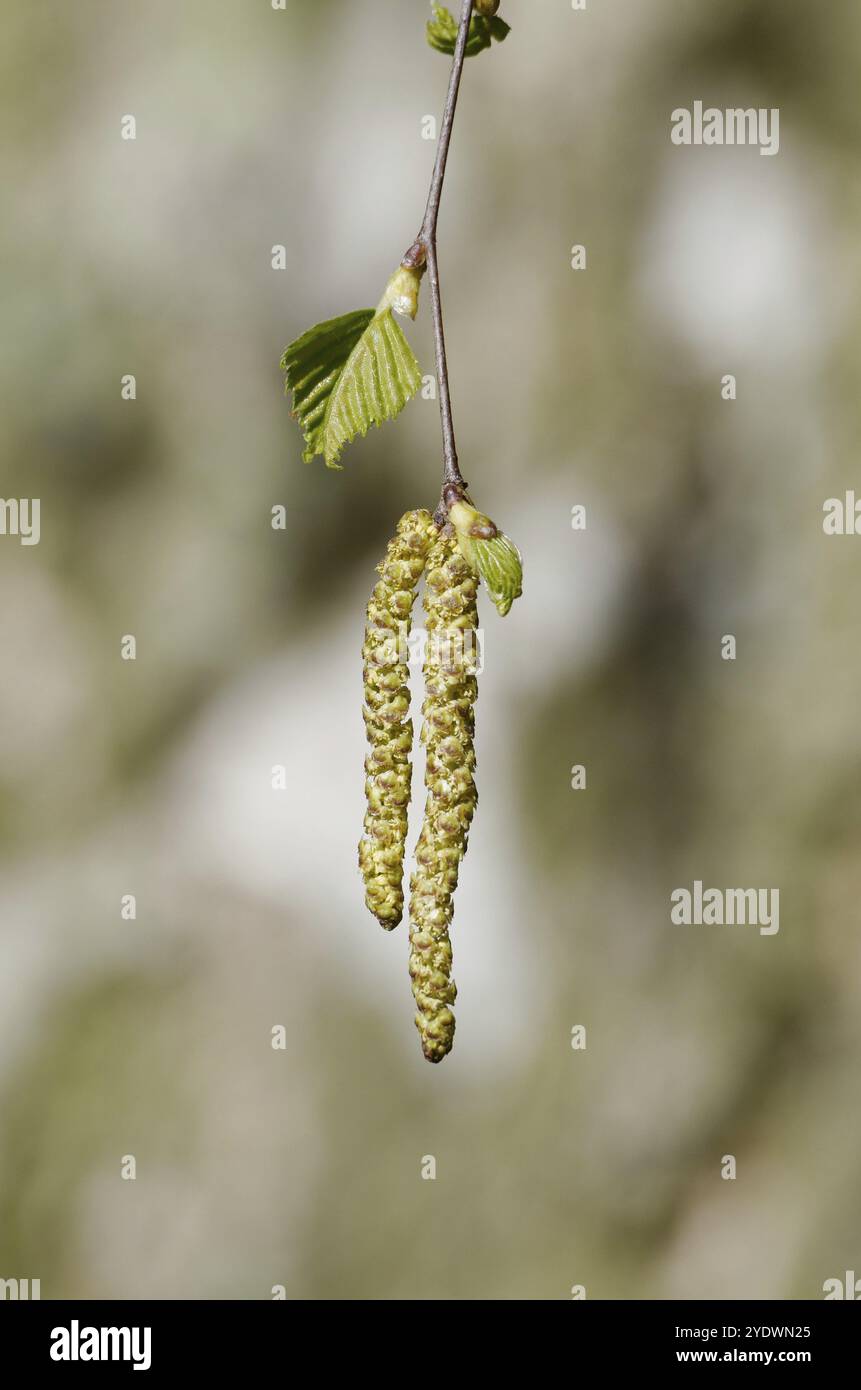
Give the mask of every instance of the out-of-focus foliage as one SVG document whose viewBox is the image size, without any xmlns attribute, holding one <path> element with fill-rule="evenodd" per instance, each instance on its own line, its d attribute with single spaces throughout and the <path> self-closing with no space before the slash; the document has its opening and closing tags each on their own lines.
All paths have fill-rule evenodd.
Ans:
<svg viewBox="0 0 861 1390">
<path fill-rule="evenodd" d="M 43 1297 L 268 1297 L 275 1283 L 300 1298 L 566 1298 L 577 1283 L 592 1297 L 821 1297 L 823 1280 L 858 1268 L 861 1020 L 858 540 L 823 535 L 822 502 L 858 486 L 861 350 L 856 246 L 861 196 L 858 6 L 790 0 L 630 0 L 586 9 L 510 0 L 511 38 L 465 73 L 439 234 L 458 447 L 474 495 L 517 536 L 529 582 L 504 624 L 480 597 L 484 647 L 477 720 L 478 808 L 451 931 L 459 992 L 457 1046 L 442 1068 L 428 1068 L 415 1045 L 404 933 L 385 936 L 366 913 L 354 849 L 362 821 L 362 628 L 374 566 L 399 515 L 439 498 L 439 406 L 428 389 L 393 426 L 356 443 L 345 473 L 305 468 L 277 366 L 284 343 L 382 283 L 419 228 L 433 156 L 422 119 L 442 109 L 446 68 L 422 40 L 423 0 L 290 4 L 284 12 L 228 0 L 43 6 L 12 0 L 2 30 L 3 496 L 41 498 L 41 544 L 0 537 L 0 1276 L 41 1278 Z M 693 102 L 781 109 L 781 152 L 670 145 L 670 113 Z M 780 932 L 670 925 L 669 892 L 692 883 L 780 888 Z M 420 361 L 433 362 L 428 315 L 414 331 Z M 137 636 L 137 661 L 120 660 L 123 635 Z M 720 660 L 723 635 L 736 636 L 737 661 Z M 723 1155 L 736 1155 L 737 1180 L 720 1179 Z M 436 1157 L 437 1181 L 421 1180 L 422 1156 Z M 136 1181 L 120 1179 L 123 1156 L 136 1156 Z M 136 116 L 137 140 L 120 139 L 125 114 Z"/>
</svg>

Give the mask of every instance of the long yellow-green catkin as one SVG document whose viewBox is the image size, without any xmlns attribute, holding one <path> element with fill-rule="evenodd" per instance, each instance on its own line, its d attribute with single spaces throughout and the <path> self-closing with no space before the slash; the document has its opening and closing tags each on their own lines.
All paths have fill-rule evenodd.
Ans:
<svg viewBox="0 0 861 1390">
<path fill-rule="evenodd" d="M 477 696 L 477 579 L 454 539 L 441 534 L 428 556 L 425 601 L 427 637 L 422 739 L 427 749 L 425 818 L 416 850 L 416 866 L 411 879 L 410 972 L 423 1053 L 429 1062 L 440 1062 L 452 1048 L 455 1026 L 452 1007 L 457 989 L 451 977 L 452 951 L 449 934 L 460 863 L 466 851 L 468 832 L 476 807 L 474 732 L 474 707 Z"/>
<path fill-rule="evenodd" d="M 387 931 L 396 927 L 403 916 L 403 867 L 411 777 L 410 755 L 413 737 L 407 667 L 410 621 L 417 585 L 438 532 L 430 512 L 418 509 L 403 515 L 378 570 L 380 577 L 368 604 L 364 648 L 364 717 L 369 748 L 365 761 L 367 807 L 358 857 L 366 888 L 366 905 Z"/>
</svg>

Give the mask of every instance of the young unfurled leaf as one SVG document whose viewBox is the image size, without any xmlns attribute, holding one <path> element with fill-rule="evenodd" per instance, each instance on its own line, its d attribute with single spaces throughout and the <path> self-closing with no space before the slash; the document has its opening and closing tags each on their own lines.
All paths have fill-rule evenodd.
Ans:
<svg viewBox="0 0 861 1390">
<path fill-rule="evenodd" d="M 449 517 L 454 527 L 461 552 L 474 571 L 484 581 L 492 601 L 502 617 L 508 613 L 513 603 L 522 593 L 522 560 L 519 552 L 511 540 L 501 532 L 490 519 L 465 502 L 457 502 L 449 509 Z"/>
<path fill-rule="evenodd" d="M 466 57 L 474 56 L 491 47 L 492 41 L 502 42 L 510 32 L 510 26 L 497 16 L 490 17 L 474 14 L 471 20 L 466 48 Z M 433 18 L 427 23 L 427 40 L 432 48 L 451 57 L 454 53 L 459 27 L 459 23 L 446 7 L 436 4 L 432 4 Z"/>
<path fill-rule="evenodd" d="M 307 463 L 320 454 L 329 468 L 338 468 L 343 447 L 367 430 L 397 416 L 422 383 L 418 363 L 392 311 L 416 317 L 420 273 L 400 268 L 392 277 L 377 308 L 360 310 L 313 326 L 285 350 L 280 364 L 286 375 L 286 390 L 293 392 L 293 414 L 303 429 L 306 445 L 303 457 Z"/>
</svg>

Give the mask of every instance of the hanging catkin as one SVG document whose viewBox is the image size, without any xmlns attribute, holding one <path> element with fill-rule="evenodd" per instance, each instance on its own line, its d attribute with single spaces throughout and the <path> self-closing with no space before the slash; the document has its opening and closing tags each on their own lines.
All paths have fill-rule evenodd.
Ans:
<svg viewBox="0 0 861 1390">
<path fill-rule="evenodd" d="M 427 798 L 423 825 L 416 850 L 416 866 L 411 879 L 410 973 L 423 1052 L 428 1061 L 440 1062 L 451 1049 L 456 1025 L 452 1008 L 457 990 L 451 977 L 452 953 L 449 933 L 460 862 L 466 850 L 468 832 L 476 807 L 474 732 L 474 707 L 477 696 L 477 579 L 454 539 L 440 534 L 428 557 L 425 600 L 427 638 L 422 738 L 427 750 L 426 784 Z"/>
<path fill-rule="evenodd" d="M 368 603 L 364 648 L 364 717 L 369 748 L 365 761 L 367 809 L 359 849 L 359 862 L 366 888 L 366 905 L 386 930 L 396 928 L 403 915 L 403 866 L 411 777 L 410 755 L 413 737 L 407 667 L 410 621 L 417 585 L 438 532 L 429 511 L 415 510 L 403 515 L 378 571 L 381 576 Z"/>
</svg>

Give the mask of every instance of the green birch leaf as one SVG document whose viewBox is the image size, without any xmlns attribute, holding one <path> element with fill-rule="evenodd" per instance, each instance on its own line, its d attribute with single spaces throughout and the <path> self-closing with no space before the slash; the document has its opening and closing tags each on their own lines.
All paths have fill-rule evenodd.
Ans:
<svg viewBox="0 0 861 1390">
<path fill-rule="evenodd" d="M 491 599 L 501 616 L 507 615 L 514 601 L 522 595 L 522 559 L 515 545 L 492 521 L 466 502 L 457 502 L 450 509 L 449 514 L 461 553 L 474 572 L 484 581 Z"/>
<path fill-rule="evenodd" d="M 329 468 L 338 468 L 343 447 L 369 429 L 397 416 L 422 383 L 419 365 L 392 311 L 416 315 L 419 275 L 400 269 L 392 278 L 377 309 L 362 309 L 312 327 L 285 350 L 280 364 L 286 375 L 286 390 L 293 392 L 292 414 L 301 424 L 306 444 L 303 457 L 307 463 L 320 454 Z"/>
<path fill-rule="evenodd" d="M 432 4 L 433 18 L 427 23 L 427 41 L 434 50 L 450 56 L 454 54 L 459 27 L 459 23 L 447 8 L 437 4 Z M 466 57 L 474 56 L 491 47 L 492 41 L 503 42 L 510 32 L 510 26 L 498 17 L 486 18 L 480 15 L 472 15 L 466 49 Z"/>
</svg>

